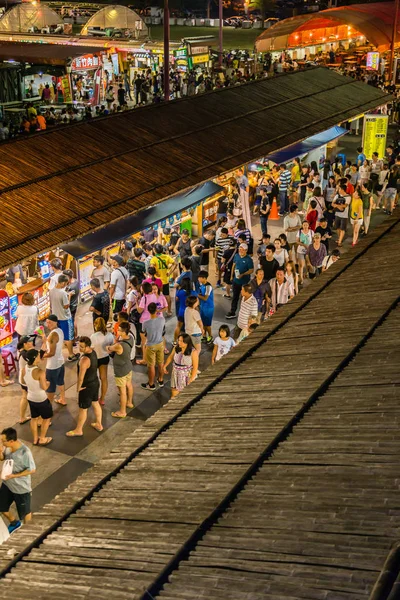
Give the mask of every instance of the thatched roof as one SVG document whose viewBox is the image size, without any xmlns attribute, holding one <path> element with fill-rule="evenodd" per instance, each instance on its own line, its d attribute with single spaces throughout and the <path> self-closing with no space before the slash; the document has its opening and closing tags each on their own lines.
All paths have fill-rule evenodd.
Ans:
<svg viewBox="0 0 400 600">
<path fill-rule="evenodd" d="M 389 97 L 377 89 L 323 68 L 319 68 L 251 83 L 156 106 L 149 107 L 63 128 L 1 145 L 0 150 L 1 235 L 0 240 L 0 268 L 83 235 L 125 216 L 257 158 L 297 142 L 386 102 Z"/>
</svg>

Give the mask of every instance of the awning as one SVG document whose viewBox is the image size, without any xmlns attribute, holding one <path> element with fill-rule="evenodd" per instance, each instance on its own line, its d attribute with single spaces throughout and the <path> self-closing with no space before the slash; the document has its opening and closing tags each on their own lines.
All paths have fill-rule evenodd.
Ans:
<svg viewBox="0 0 400 600">
<path fill-rule="evenodd" d="M 224 188 L 212 182 L 207 182 L 192 189 L 185 193 L 176 195 L 166 200 L 148 208 L 128 216 L 103 228 L 69 243 L 59 246 L 65 251 L 77 259 L 92 253 L 121 240 L 125 239 L 133 234 L 141 231 L 154 224 L 193 206 L 220 192 L 224 191 Z"/>
<path fill-rule="evenodd" d="M 339 126 L 335 126 L 319 134 L 310 137 L 304 140 L 272 154 L 268 155 L 268 159 L 278 164 L 284 163 L 301 156 L 330 142 L 348 133 L 347 130 Z"/>
</svg>

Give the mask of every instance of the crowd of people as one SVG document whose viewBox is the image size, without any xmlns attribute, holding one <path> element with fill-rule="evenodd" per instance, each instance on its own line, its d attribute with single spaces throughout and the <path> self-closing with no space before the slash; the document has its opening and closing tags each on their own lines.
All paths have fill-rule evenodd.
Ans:
<svg viewBox="0 0 400 600">
<path fill-rule="evenodd" d="M 225 186 L 226 194 L 217 200 L 218 220 L 216 227 L 207 229 L 199 239 L 193 239 L 187 229 L 167 228 L 157 231 L 151 227 L 122 243 L 120 254 L 108 257 L 100 254 L 94 257 L 90 283 L 92 294 L 89 310 L 92 316 L 92 334 L 82 336 L 77 329 L 76 315 L 79 303 L 79 285 L 72 270 L 64 269 L 59 257 L 51 260 L 52 274 L 49 282 L 51 310 L 43 328 L 31 293 L 25 293 L 17 310 L 19 381 L 21 387 L 20 424 L 30 422 L 33 445 L 48 446 L 53 440 L 48 435 L 55 403 L 65 407 L 65 361 L 77 364 L 76 394 L 79 411 L 75 427 L 65 433 L 69 437 L 82 437 L 90 408 L 94 416 L 90 424 L 98 433 L 103 430 L 102 421 L 110 377 L 114 377 L 119 399 L 119 408 L 111 413 L 114 418 L 122 420 L 135 405 L 134 363 L 144 368 L 148 379 L 140 385 L 149 392 L 163 387 L 168 373 L 172 397 L 176 396 L 198 376 L 200 352 L 207 348 L 204 358 L 212 363 L 218 361 L 297 294 L 308 278 L 313 279 L 340 259 L 344 239 L 351 229 L 352 245 L 357 244 L 360 235 L 367 235 L 372 211 L 382 209 L 390 215 L 395 207 L 400 182 L 400 157 L 393 146 L 388 146 L 385 161 L 375 155 L 368 161 L 360 147 L 354 161 L 326 160 L 321 170 L 316 163 L 306 164 L 296 158 L 290 166 L 261 164 L 256 171 L 238 170 Z M 29 493 L 4 481 L 0 493 L 0 509 L 11 522 L 10 531 L 28 514 L 17 501 L 20 519 L 16 520 L 9 514 L 9 506 L 16 494 Z M 214 325 L 214 296 L 217 289 L 222 291 L 227 321 L 235 320 L 233 329 L 226 323 Z M 283 218 L 281 233 L 271 238 L 269 217 L 276 203 Z M 21 449 L 13 431 L 5 430 L 2 435 L 5 459 L 9 448 Z M 34 472 L 33 460 L 28 452 L 24 458 L 25 471 Z M 175 319 L 173 335 L 167 340 L 166 325 L 167 319 Z M 245 223 L 246 202 L 252 211 L 252 224 Z M 255 224 L 258 220 L 262 237 L 255 240 Z"/>
</svg>

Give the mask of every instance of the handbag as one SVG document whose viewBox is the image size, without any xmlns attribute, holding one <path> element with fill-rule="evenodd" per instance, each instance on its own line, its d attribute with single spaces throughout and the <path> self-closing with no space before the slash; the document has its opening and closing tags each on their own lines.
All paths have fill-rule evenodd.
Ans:
<svg viewBox="0 0 400 600">
<path fill-rule="evenodd" d="M 1 476 L 1 479 L 4 480 L 10 475 L 13 473 L 13 469 L 14 463 L 13 459 L 6 459 L 3 464 Z"/>
</svg>

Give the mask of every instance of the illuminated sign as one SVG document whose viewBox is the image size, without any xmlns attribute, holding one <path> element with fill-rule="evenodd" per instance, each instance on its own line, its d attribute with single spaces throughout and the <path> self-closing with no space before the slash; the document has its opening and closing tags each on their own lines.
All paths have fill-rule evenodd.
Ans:
<svg viewBox="0 0 400 600">
<path fill-rule="evenodd" d="M 369 114 L 364 117 L 363 137 L 363 141 L 362 145 L 364 153 L 367 159 L 371 159 L 374 152 L 377 152 L 380 159 L 385 157 L 386 142 L 388 125 L 388 115 L 375 115 Z"/>
<path fill-rule="evenodd" d="M 369 52 L 367 53 L 366 66 L 367 70 L 378 70 L 379 64 L 380 56 L 379 52 Z"/>
<path fill-rule="evenodd" d="M 72 62 L 71 66 L 73 71 L 81 70 L 96 69 L 100 66 L 100 58 L 97 56 L 92 54 L 88 54 L 80 57 L 75 58 Z"/>
</svg>

